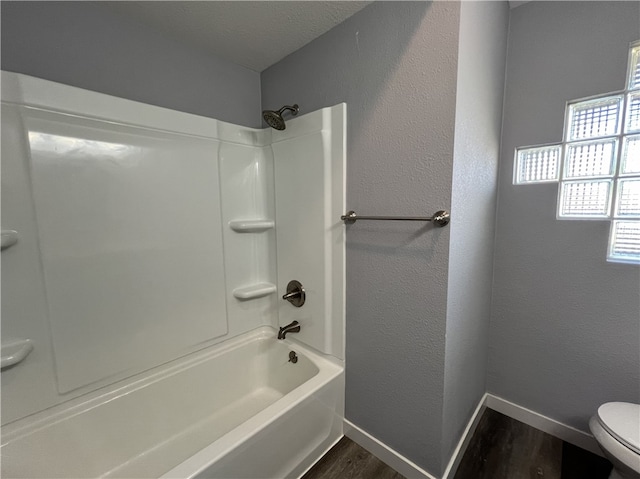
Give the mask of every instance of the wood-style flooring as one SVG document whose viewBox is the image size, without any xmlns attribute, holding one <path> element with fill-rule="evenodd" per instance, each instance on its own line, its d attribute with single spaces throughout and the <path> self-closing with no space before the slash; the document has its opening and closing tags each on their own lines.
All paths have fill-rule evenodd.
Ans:
<svg viewBox="0 0 640 479">
<path fill-rule="evenodd" d="M 490 409 L 485 409 L 453 479 L 607 479 L 612 467 L 610 463 L 605 459 Z"/>
<path fill-rule="evenodd" d="M 319 460 L 301 479 L 405 479 L 404 477 L 388 466 L 379 459 L 351 440 L 344 436 L 340 441 Z"/>
<path fill-rule="evenodd" d="M 455 474 L 454 479 L 607 479 L 612 466 L 606 459 L 579 448 L 490 409 L 486 409 L 483 414 Z M 405 479 L 404 477 L 354 442 L 344 437 L 304 475 L 302 479 Z"/>
</svg>

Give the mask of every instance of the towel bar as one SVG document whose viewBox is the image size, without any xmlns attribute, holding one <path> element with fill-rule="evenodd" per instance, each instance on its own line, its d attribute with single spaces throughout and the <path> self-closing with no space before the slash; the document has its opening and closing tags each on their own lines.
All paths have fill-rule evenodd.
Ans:
<svg viewBox="0 0 640 479">
<path fill-rule="evenodd" d="M 362 216 L 358 215 L 353 211 L 349 211 L 344 215 L 341 216 L 341 220 L 348 224 L 352 224 L 359 220 L 404 221 L 428 221 L 432 222 L 439 227 L 443 227 L 449 224 L 450 220 L 450 214 L 444 210 L 440 210 L 430 217 L 409 217 L 387 216 Z"/>
</svg>

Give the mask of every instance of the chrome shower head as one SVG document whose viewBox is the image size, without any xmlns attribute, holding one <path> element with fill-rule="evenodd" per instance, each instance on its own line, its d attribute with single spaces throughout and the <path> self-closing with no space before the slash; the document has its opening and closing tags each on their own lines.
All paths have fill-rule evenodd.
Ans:
<svg viewBox="0 0 640 479">
<path fill-rule="evenodd" d="M 290 110 L 294 116 L 298 114 L 299 108 L 297 104 L 292 105 L 294 106 L 283 106 L 280 110 L 276 111 L 268 110 L 264 110 L 262 113 L 264 121 L 271 127 L 277 130 L 284 130 L 286 127 L 285 122 L 282 116 L 283 112 L 287 110 Z"/>
</svg>

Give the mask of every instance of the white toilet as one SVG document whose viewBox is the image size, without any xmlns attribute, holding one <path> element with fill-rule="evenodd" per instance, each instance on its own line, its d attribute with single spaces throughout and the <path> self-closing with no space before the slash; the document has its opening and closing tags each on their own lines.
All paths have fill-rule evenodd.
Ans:
<svg viewBox="0 0 640 479">
<path fill-rule="evenodd" d="M 605 455 L 613 463 L 613 470 L 608 479 L 640 479 L 640 405 L 622 402 L 612 402 L 601 405 L 589 423 L 590 429 Z"/>
</svg>

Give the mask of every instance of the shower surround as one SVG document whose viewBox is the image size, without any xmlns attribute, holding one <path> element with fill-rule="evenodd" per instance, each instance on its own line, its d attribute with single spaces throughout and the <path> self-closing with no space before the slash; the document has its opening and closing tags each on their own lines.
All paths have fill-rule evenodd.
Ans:
<svg viewBox="0 0 640 479">
<path fill-rule="evenodd" d="M 18 231 L 19 242 L 3 251 L 3 347 L 28 339 L 34 348 L 23 361 L 2 371 L 2 465 L 4 477 L 90 475 L 155 477 L 174 469 L 180 477 L 196 477 L 237 461 L 231 469 L 248 478 L 269 471 L 286 477 L 313 463 L 342 433 L 344 384 L 344 227 L 339 218 L 344 211 L 345 143 L 345 104 L 287 120 L 286 131 L 258 130 L 121 99 L 26 76 L 2 72 L 2 227 Z M 317 434 L 296 441 L 287 461 L 277 461 L 264 438 L 293 428 L 287 417 L 306 417 Z M 129 457 L 118 452 L 118 423 L 124 433 L 134 418 L 144 424 L 160 423 L 151 443 L 138 442 Z M 227 426 L 190 443 L 190 435 L 217 413 L 246 399 L 253 405 L 228 418 Z M 305 287 L 307 303 L 299 309 L 280 299 L 291 279 L 299 280 Z M 184 450 L 161 467 L 148 460 L 179 437 Z M 302 330 L 282 341 L 275 340 L 276 327 L 298 320 Z M 289 349 L 297 350 L 301 360 L 294 365 L 287 360 Z M 26 460 L 38 452 L 42 465 Z M 193 405 L 210 396 L 210 407 Z M 253 449 L 251 461 L 238 452 Z M 54 458 L 53 437 L 61 453 Z M 104 430 L 116 427 L 111 440 Z M 270 399 L 253 411 L 263 396 Z M 87 455 L 76 452 L 87 446 Z"/>
</svg>

